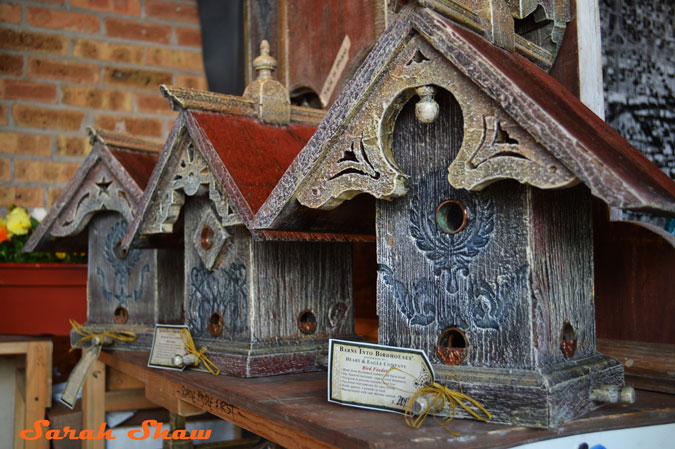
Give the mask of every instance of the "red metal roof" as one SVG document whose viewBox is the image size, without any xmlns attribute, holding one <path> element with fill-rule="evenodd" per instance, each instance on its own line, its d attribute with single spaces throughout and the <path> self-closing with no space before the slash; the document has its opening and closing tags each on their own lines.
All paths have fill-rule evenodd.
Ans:
<svg viewBox="0 0 675 449">
<path fill-rule="evenodd" d="M 313 134 L 316 127 L 302 124 L 291 124 L 286 127 L 264 124 L 252 118 L 200 111 L 189 111 L 192 115 L 217 153 L 240 192 L 254 214 L 258 211 L 288 167 Z"/>
</svg>

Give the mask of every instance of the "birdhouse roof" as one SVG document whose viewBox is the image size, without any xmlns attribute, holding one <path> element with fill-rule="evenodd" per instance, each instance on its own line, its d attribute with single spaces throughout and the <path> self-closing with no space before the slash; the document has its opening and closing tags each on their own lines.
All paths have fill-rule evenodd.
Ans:
<svg viewBox="0 0 675 449">
<path fill-rule="evenodd" d="M 408 5 L 402 9 L 328 112 L 312 138 L 291 165 L 257 214 L 255 226 L 262 229 L 283 227 L 290 217 L 303 215 L 305 208 L 331 209 L 364 192 L 377 198 L 392 199 L 406 194 L 406 176 L 395 161 L 390 146 L 396 118 L 403 105 L 424 86 L 447 89 L 458 99 L 464 118 L 464 139 L 458 156 L 448 168 L 448 180 L 454 187 L 477 190 L 502 179 L 514 179 L 543 189 L 562 188 L 583 182 L 598 197 L 615 207 L 675 215 L 675 183 L 554 79 L 522 56 L 496 48 L 479 35 L 454 23 L 442 15 L 423 7 Z"/>
<path fill-rule="evenodd" d="M 122 215 L 128 222 L 132 220 L 161 150 L 160 143 L 123 134 L 90 128 L 89 132 L 92 146 L 92 150 L 24 246 L 24 251 L 41 251 L 62 250 L 83 251 L 87 250 L 87 226 L 93 216 L 98 213 L 114 211 Z"/>
<path fill-rule="evenodd" d="M 128 248 L 134 241 L 143 246 L 151 246 L 164 239 L 161 234 L 172 234 L 186 196 L 204 193 L 214 202 L 223 226 L 243 224 L 247 226 L 256 239 L 291 240 L 347 240 L 351 238 L 340 233 L 295 231 L 255 230 L 251 228 L 255 215 L 288 167 L 313 134 L 323 115 L 323 111 L 294 106 L 290 107 L 290 122 L 284 125 L 265 123 L 259 120 L 256 103 L 249 98 L 172 87 L 162 86 L 161 91 L 169 100 L 172 107 L 180 112 L 152 175 L 137 214 L 121 246 Z M 192 175 L 197 181 L 188 181 Z"/>
</svg>

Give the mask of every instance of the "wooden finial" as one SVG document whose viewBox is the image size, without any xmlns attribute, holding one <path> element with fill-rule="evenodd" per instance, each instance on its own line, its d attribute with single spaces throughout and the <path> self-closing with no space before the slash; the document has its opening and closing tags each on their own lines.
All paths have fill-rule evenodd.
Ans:
<svg viewBox="0 0 675 449">
<path fill-rule="evenodd" d="M 263 40 L 260 45 L 260 56 L 256 57 L 253 62 L 254 67 L 258 73 L 257 79 L 261 80 L 272 79 L 272 71 L 276 69 L 277 63 L 275 59 L 270 54 L 270 47 L 268 41 Z"/>
</svg>

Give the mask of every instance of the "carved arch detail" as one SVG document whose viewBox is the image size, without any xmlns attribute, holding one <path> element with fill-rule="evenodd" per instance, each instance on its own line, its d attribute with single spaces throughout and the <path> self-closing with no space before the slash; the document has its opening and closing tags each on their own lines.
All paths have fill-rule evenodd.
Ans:
<svg viewBox="0 0 675 449">
<path fill-rule="evenodd" d="M 116 178 L 105 164 L 99 159 L 95 166 L 91 169 L 86 179 L 68 205 L 59 215 L 49 233 L 54 237 L 63 237 L 75 235 L 82 231 L 88 224 L 95 213 L 102 211 L 115 211 L 121 214 L 128 223 L 132 220 L 135 210 L 134 195 L 126 190 L 120 181 Z"/>
<path fill-rule="evenodd" d="M 404 46 L 385 69 L 386 75 L 379 78 L 362 97 L 370 99 L 362 103 L 349 118 L 348 126 L 328 142 L 322 157 L 300 187 L 296 197 L 302 205 L 313 208 L 331 209 L 361 193 L 368 193 L 380 199 L 392 199 L 406 194 L 406 175 L 397 165 L 391 149 L 393 131 L 398 114 L 407 101 L 414 95 L 416 87 L 427 85 L 438 86 L 452 93 L 462 109 L 464 120 L 464 139 L 458 155 L 449 168 L 449 183 L 456 188 L 479 190 L 492 183 L 502 179 L 512 179 L 541 188 L 561 188 L 575 184 L 578 180 L 568 169 L 552 156 L 490 98 L 459 71 L 419 35 L 414 35 Z"/>
<path fill-rule="evenodd" d="M 230 226 L 244 224 L 230 202 L 229 198 L 215 178 L 208 164 L 185 130 L 176 140 L 176 146 L 156 186 L 154 186 L 156 196 L 155 213 L 144 222 L 142 233 L 146 234 L 159 233 L 172 233 L 174 225 L 178 219 L 187 196 L 207 195 L 212 202 L 218 214 L 222 226 Z"/>
</svg>

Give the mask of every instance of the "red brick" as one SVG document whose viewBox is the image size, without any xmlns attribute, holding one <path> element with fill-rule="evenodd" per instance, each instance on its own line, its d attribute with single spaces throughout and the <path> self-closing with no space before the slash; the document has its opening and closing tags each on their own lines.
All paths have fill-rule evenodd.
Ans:
<svg viewBox="0 0 675 449">
<path fill-rule="evenodd" d="M 48 189 L 47 208 L 51 207 L 54 203 L 60 196 L 63 191 L 63 188 L 57 188 L 51 187 Z"/>
<path fill-rule="evenodd" d="M 156 94 L 139 93 L 136 93 L 136 105 L 139 112 L 159 114 L 173 114 L 176 113 L 170 109 L 167 99 L 160 95 Z"/>
<path fill-rule="evenodd" d="M 7 125 L 8 123 L 8 112 L 6 106 L 2 104 L 0 104 L 0 125 Z"/>
<path fill-rule="evenodd" d="M 40 187 L 10 186 L 0 186 L 0 206 L 6 206 L 13 205 L 23 207 L 44 207 L 44 189 Z"/>
<path fill-rule="evenodd" d="M 11 168 L 11 160 L 7 158 L 0 158 L 0 181 L 8 181 L 10 180 Z"/>
<path fill-rule="evenodd" d="M 58 5 L 65 5 L 65 0 L 33 0 L 33 1 L 41 3 L 44 3 Z"/>
<path fill-rule="evenodd" d="M 204 72 L 201 52 L 197 52 L 180 50 L 175 50 L 167 48 L 154 48 L 149 48 L 147 52 L 147 56 L 146 60 L 147 64 L 165 67 L 182 69 L 197 72 Z"/>
<path fill-rule="evenodd" d="M 130 20 L 109 17 L 105 19 L 106 34 L 111 37 L 123 38 L 128 39 L 161 43 L 166 44 L 170 43 L 171 30 L 170 26 Z"/>
<path fill-rule="evenodd" d="M 186 28 L 176 27 L 175 31 L 176 33 L 177 41 L 179 45 L 187 46 L 202 47 L 201 34 L 200 29 L 196 28 Z"/>
<path fill-rule="evenodd" d="M 24 31 L 16 31 L 4 28 L 0 28 L 0 48 L 7 49 L 16 50 L 33 51 L 66 55 L 68 48 L 68 39 L 58 35 Z"/>
<path fill-rule="evenodd" d="M 106 84 L 129 88 L 140 88 L 156 90 L 160 84 L 170 84 L 172 79 L 172 74 L 169 72 L 162 72 L 134 69 L 111 67 L 106 67 L 104 71 L 104 80 Z"/>
<path fill-rule="evenodd" d="M 52 140 L 50 136 L 31 134 L 25 134 L 6 132 L 0 132 L 0 153 L 9 154 L 34 155 L 41 156 L 50 156 L 51 152 L 51 144 Z"/>
<path fill-rule="evenodd" d="M 127 91 L 121 91 L 95 88 L 84 86 L 77 86 L 63 85 L 61 88 L 62 93 L 61 102 L 68 105 L 85 107 L 90 108 L 130 112 L 132 109 L 132 93 Z"/>
<path fill-rule="evenodd" d="M 0 22 L 10 23 L 15 24 L 21 24 L 21 5 L 17 4 L 5 3 L 0 3 Z"/>
<path fill-rule="evenodd" d="M 185 22 L 197 24 L 199 23 L 199 17 L 196 3 L 192 4 L 178 3 L 169 1 L 153 0 L 146 0 L 145 9 L 147 17 L 162 19 L 175 22 Z"/>
<path fill-rule="evenodd" d="M 52 109 L 20 104 L 14 104 L 12 110 L 13 118 L 19 126 L 36 128 L 49 129 L 79 130 L 84 116 L 83 112 L 60 109 Z"/>
<path fill-rule="evenodd" d="M 107 130 L 129 133 L 133 135 L 140 135 L 154 137 L 162 137 L 162 123 L 160 119 L 142 118 L 123 116 L 100 115 L 96 119 L 95 126 Z"/>
<path fill-rule="evenodd" d="M 95 33 L 99 31 L 100 27 L 100 20 L 96 15 L 78 13 L 47 8 L 33 7 L 27 9 L 27 19 L 30 24 L 38 27 L 61 30 L 89 33 Z"/>
<path fill-rule="evenodd" d="M 53 59 L 35 58 L 29 58 L 28 64 L 27 75 L 31 77 L 61 80 L 89 84 L 94 84 L 98 83 L 100 70 L 96 65 L 68 62 L 61 62 Z"/>
<path fill-rule="evenodd" d="M 41 160 L 26 160 L 20 159 L 14 161 L 14 178 L 16 181 L 49 183 L 66 183 L 71 179 L 79 167 L 79 163 L 45 161 Z"/>
<path fill-rule="evenodd" d="M 83 157 L 87 156 L 92 149 L 89 138 L 75 137 L 71 137 L 60 135 L 57 138 L 57 154 L 64 156 Z"/>
<path fill-rule="evenodd" d="M 109 43 L 102 41 L 97 41 L 86 39 L 75 39 L 73 47 L 73 56 L 79 58 L 94 59 L 115 62 L 120 62 L 134 64 L 142 64 L 145 52 L 145 47 L 126 44 L 119 44 Z"/>
<path fill-rule="evenodd" d="M 208 86 L 206 78 L 204 76 L 190 75 L 177 75 L 176 78 L 175 85 L 177 86 L 195 89 L 202 90 L 208 90 Z"/>
<path fill-rule="evenodd" d="M 139 0 L 71 0 L 71 6 L 77 8 L 91 9 L 100 11 L 117 13 L 120 14 L 136 16 L 140 16 L 140 9 L 141 11 Z"/>
<path fill-rule="evenodd" d="M 19 55 L 0 54 L 0 74 L 6 75 L 21 76 L 23 68 L 23 56 Z"/>
<path fill-rule="evenodd" d="M 56 103 L 57 97 L 56 85 L 51 83 L 45 83 L 23 80 L 0 79 L 0 97 L 12 100 L 30 100 L 48 103 Z"/>
</svg>

